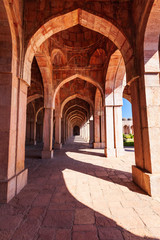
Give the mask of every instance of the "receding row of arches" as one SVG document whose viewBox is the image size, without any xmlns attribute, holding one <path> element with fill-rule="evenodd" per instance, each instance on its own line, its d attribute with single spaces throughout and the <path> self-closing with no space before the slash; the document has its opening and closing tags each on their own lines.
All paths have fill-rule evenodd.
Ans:
<svg viewBox="0 0 160 240">
<path fill-rule="evenodd" d="M 42 158 L 53 158 L 53 134 L 54 136 L 54 147 L 59 148 L 74 133 L 74 129 L 78 127 L 82 136 L 93 143 L 94 147 L 104 147 L 106 156 L 119 156 L 123 150 L 122 127 L 122 94 L 132 102 L 135 143 L 135 165 L 132 169 L 133 180 L 150 195 L 156 195 L 160 194 L 158 186 L 160 175 L 160 169 L 158 145 L 160 139 L 159 128 L 159 69 L 159 43 L 160 23 L 159 0 L 145 3 L 145 8 L 138 26 L 135 42 L 130 35 L 133 30 L 128 32 L 115 19 L 112 21 L 104 16 L 99 16 L 95 13 L 78 8 L 63 14 L 47 17 L 41 26 L 31 27 L 31 32 L 27 32 L 21 28 L 23 21 L 19 23 L 21 16 L 15 14 L 14 2 L 11 4 L 7 1 L 3 0 L 0 9 L 3 15 L 0 19 L 0 38 L 2 43 L 0 49 L 2 61 L 0 63 L 0 95 L 1 99 L 0 110 L 1 114 L 0 121 L 2 138 L 1 142 L 0 157 L 1 161 L 0 178 L 1 202 L 7 202 L 27 184 L 27 170 L 24 163 L 26 136 L 28 142 L 32 139 L 34 143 L 42 139 L 42 120 L 43 122 L 43 145 Z M 63 41 L 64 45 L 58 40 L 59 36 L 53 41 L 52 37 L 64 31 L 70 31 L 65 36 L 69 37 L 68 41 Z M 85 39 L 89 38 L 88 45 L 77 44 L 79 34 L 82 34 Z M 91 60 L 87 59 L 86 64 L 82 64 L 83 56 L 92 56 Z M 27 119 L 26 115 L 27 102 L 28 106 Z M 57 46 L 57 40 L 59 49 L 56 53 Z M 26 118 L 27 120 L 27 135 L 26 132 Z M 156 18 L 157 24 L 153 26 Z M 29 23 L 26 22 L 26 30 Z M 69 46 L 72 41 L 73 47 Z"/>
</svg>

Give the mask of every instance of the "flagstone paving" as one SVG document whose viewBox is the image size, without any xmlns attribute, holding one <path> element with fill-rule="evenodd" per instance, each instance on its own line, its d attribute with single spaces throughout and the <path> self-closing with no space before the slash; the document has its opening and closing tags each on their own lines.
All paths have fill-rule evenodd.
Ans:
<svg viewBox="0 0 160 240">
<path fill-rule="evenodd" d="M 132 182 L 131 167 L 134 163 L 134 152 L 133 148 L 127 148 L 123 157 L 117 158 L 105 158 L 102 150 L 93 149 L 79 137 L 72 139 L 60 150 L 55 151 L 54 155 L 54 159 L 44 160 L 40 159 L 40 152 L 38 148 L 27 148 L 28 156 L 26 159 L 26 165 L 29 169 L 29 177 L 28 184 L 10 203 L 0 205 L 0 240 L 115 240 L 160 239 L 160 200 L 152 198 L 147 195 L 138 187 Z"/>
</svg>

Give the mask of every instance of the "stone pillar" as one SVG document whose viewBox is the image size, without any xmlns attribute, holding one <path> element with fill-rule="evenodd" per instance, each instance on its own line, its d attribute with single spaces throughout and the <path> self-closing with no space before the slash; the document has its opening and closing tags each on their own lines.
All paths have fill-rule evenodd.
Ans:
<svg viewBox="0 0 160 240">
<path fill-rule="evenodd" d="M 36 145 L 37 144 L 36 141 L 36 131 L 37 119 L 35 117 L 34 124 L 34 129 L 33 140 L 33 144 Z"/>
<path fill-rule="evenodd" d="M 70 137 L 74 136 L 73 135 L 72 125 L 70 123 Z"/>
<path fill-rule="evenodd" d="M 68 138 L 70 138 L 71 137 L 70 132 L 70 122 L 68 120 Z"/>
<path fill-rule="evenodd" d="M 115 156 L 114 139 L 114 128 L 113 121 L 114 123 L 113 118 L 113 107 L 112 105 L 110 106 L 105 106 L 105 153 L 106 157 L 108 157 Z"/>
<path fill-rule="evenodd" d="M 99 117 L 98 113 L 95 113 L 94 116 L 94 140 L 93 147 L 96 148 L 100 148 L 100 126 Z"/>
<path fill-rule="evenodd" d="M 81 131 L 81 137 L 84 138 L 83 136 L 84 126 L 82 126 Z"/>
<path fill-rule="evenodd" d="M 10 73 L 0 73 L 0 94 L 1 98 L 0 103 L 0 161 L 0 203 L 4 203 L 8 202 L 17 194 L 21 191 L 21 190 L 27 183 L 28 170 L 25 167 L 24 160 L 25 162 L 25 143 L 26 121 L 26 117 L 27 95 L 27 89 L 28 85 L 21 79 L 17 78 Z"/>
<path fill-rule="evenodd" d="M 16 184 L 16 194 L 18 194 L 21 190 L 27 183 L 28 173 L 28 169 L 25 169 L 25 144 L 26 124 L 26 118 L 27 98 L 27 94 L 28 86 L 25 81 L 21 80 L 23 79 L 18 79 L 19 88 L 18 89 L 18 109 L 17 136 L 17 147 L 16 166 L 16 177 L 17 175 Z M 12 110 L 15 111 L 15 109 Z"/>
<path fill-rule="evenodd" d="M 83 126 L 83 137 L 85 140 L 85 123 Z"/>
<path fill-rule="evenodd" d="M 122 122 L 122 106 L 114 106 L 114 128 L 115 144 L 115 153 L 116 157 L 122 156 L 124 153 L 123 143 L 123 139 Z"/>
<path fill-rule="evenodd" d="M 57 149 L 61 149 L 62 145 L 61 140 L 61 116 L 58 114 L 56 114 L 55 119 L 55 141 L 54 148 Z"/>
<path fill-rule="evenodd" d="M 83 139 L 83 126 L 81 126 L 80 131 L 80 135 Z"/>
<path fill-rule="evenodd" d="M 94 138 L 94 128 L 93 130 L 94 127 L 93 116 L 91 116 L 89 122 L 90 120 L 90 126 L 89 124 L 90 128 L 90 136 L 89 143 L 92 144 L 93 144 Z"/>
<path fill-rule="evenodd" d="M 53 138 L 53 109 L 51 108 L 45 108 L 44 114 L 43 131 L 43 142 L 44 146 L 43 144 L 42 158 L 45 159 L 53 158 L 52 140 Z"/>
<path fill-rule="evenodd" d="M 104 113 L 104 107 L 102 107 L 101 116 L 101 148 L 105 148 L 105 128 Z"/>
<path fill-rule="evenodd" d="M 62 139 L 62 144 L 66 143 L 65 142 L 65 122 L 63 117 L 61 121 L 61 125 Z"/>
<path fill-rule="evenodd" d="M 160 162 L 159 158 L 160 152 L 159 153 L 160 133 L 160 94 L 159 77 L 159 73 L 150 74 L 145 75 L 145 79 L 137 79 L 131 83 L 132 110 L 133 114 L 134 131 L 135 149 L 135 158 L 136 166 L 132 166 L 132 173 L 134 182 L 150 195 L 153 196 L 160 197 Z"/>
<path fill-rule="evenodd" d="M 85 141 L 87 141 L 87 121 L 85 124 Z"/>
<path fill-rule="evenodd" d="M 90 131 L 89 133 L 90 128 L 90 124 L 89 119 L 86 124 L 86 128 L 87 138 L 86 139 L 88 143 L 90 138 L 89 135 Z"/>
<path fill-rule="evenodd" d="M 102 123 L 105 123 L 101 121 L 105 120 L 103 119 L 102 118 L 99 111 L 99 113 L 98 113 L 96 113 L 94 117 L 94 140 L 93 147 L 96 149 L 104 148 L 105 145 L 103 141 L 102 143 L 102 136 L 103 136 L 104 139 L 106 137 L 102 135 L 102 131 L 103 130 L 105 129 L 102 127 Z M 101 124 L 101 128 L 100 126 Z M 104 135 L 104 132 L 103 133 Z"/>
<path fill-rule="evenodd" d="M 65 125 L 65 129 L 66 137 L 66 142 L 68 139 L 68 121 L 66 119 L 65 123 L 66 121 Z"/>
</svg>

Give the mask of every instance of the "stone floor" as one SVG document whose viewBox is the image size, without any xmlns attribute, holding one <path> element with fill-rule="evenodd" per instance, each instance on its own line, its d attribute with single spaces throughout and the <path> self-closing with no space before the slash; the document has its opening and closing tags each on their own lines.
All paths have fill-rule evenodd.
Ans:
<svg viewBox="0 0 160 240">
<path fill-rule="evenodd" d="M 131 165 L 134 164 L 134 150 L 131 148 L 126 149 L 124 157 L 118 159 L 114 158 L 105 159 L 103 150 L 91 149 L 80 137 L 76 137 L 73 145 L 73 139 L 61 150 L 55 152 L 55 156 L 53 160 L 41 160 L 39 149 L 27 148 L 27 153 L 26 164 L 29 169 L 29 180 L 28 184 L 20 193 L 20 194 L 7 204 L 0 205 L 0 240 L 84 240 L 111 240 L 156 239 L 160 239 L 160 203 L 159 199 L 154 199 L 146 195 L 132 182 L 131 171 Z"/>
</svg>

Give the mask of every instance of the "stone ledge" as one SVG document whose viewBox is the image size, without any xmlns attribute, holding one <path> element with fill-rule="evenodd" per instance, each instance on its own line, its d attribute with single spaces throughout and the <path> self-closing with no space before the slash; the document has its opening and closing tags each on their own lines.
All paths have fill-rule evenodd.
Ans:
<svg viewBox="0 0 160 240">
<path fill-rule="evenodd" d="M 137 167 L 133 165 L 132 168 L 132 173 L 133 181 L 141 188 L 147 193 L 151 196 L 154 197 L 160 197 L 160 174 L 154 174 L 148 173 Z"/>
</svg>

